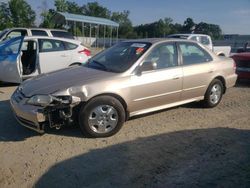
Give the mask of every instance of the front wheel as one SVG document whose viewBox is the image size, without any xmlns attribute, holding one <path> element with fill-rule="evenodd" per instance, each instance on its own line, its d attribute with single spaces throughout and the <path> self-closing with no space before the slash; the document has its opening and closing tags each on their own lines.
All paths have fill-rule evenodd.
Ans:
<svg viewBox="0 0 250 188">
<path fill-rule="evenodd" d="M 121 104 L 119 100 L 110 96 L 101 96 L 92 99 L 80 109 L 79 118 L 79 124 L 82 131 L 85 135 L 92 137 L 106 137 L 111 136 L 118 132 L 121 128 L 123 124 L 125 121 L 125 111 L 122 104 Z"/>
<path fill-rule="evenodd" d="M 204 106 L 210 108 L 217 106 L 220 102 L 221 101 L 224 89 L 223 85 L 221 81 L 217 79 L 214 79 L 210 84 L 206 92 L 204 101 L 202 102 L 204 102 Z"/>
</svg>

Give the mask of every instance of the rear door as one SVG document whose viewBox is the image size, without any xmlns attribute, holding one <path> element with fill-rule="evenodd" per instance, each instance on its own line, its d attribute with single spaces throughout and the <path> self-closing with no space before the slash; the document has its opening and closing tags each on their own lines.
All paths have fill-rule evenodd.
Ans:
<svg viewBox="0 0 250 188">
<path fill-rule="evenodd" d="M 197 44 L 196 43 L 186 42 L 180 42 L 179 45 L 179 49 L 181 53 L 182 57 L 183 77 L 183 85 L 182 100 L 186 100 L 198 97 L 204 96 L 206 90 L 210 81 L 211 81 L 213 74 L 214 70 L 212 62 L 212 57 L 202 48 Z"/>
<path fill-rule="evenodd" d="M 49 72 L 68 67 L 72 62 L 71 61 L 72 57 L 72 53 L 68 50 L 66 50 L 63 41 L 59 40 L 51 39 L 39 39 L 39 61 L 40 69 L 41 73 L 45 73 Z"/>
<path fill-rule="evenodd" d="M 22 36 L 14 38 L 13 38 L 4 42 L 0 44 L 0 81 L 15 83 L 19 83 L 23 80 L 21 79 L 22 73 L 21 54 L 20 52 L 24 37 Z"/>
</svg>

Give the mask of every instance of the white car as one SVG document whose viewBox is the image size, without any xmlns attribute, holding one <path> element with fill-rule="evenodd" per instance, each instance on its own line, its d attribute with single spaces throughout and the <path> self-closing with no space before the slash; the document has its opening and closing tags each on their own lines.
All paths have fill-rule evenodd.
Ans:
<svg viewBox="0 0 250 188">
<path fill-rule="evenodd" d="M 25 79 L 41 74 L 65 68 L 74 65 L 79 65 L 86 62 L 90 57 L 91 53 L 89 49 L 83 46 L 80 41 L 51 37 L 44 37 L 40 36 L 30 37 L 26 37 L 20 36 L 0 43 L 0 81 L 6 82 L 17 83 L 21 83 Z"/>
</svg>

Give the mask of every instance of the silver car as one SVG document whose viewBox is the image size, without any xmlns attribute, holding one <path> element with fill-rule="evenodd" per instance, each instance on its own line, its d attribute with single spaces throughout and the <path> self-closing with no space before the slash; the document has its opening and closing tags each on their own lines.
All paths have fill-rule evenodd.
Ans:
<svg viewBox="0 0 250 188">
<path fill-rule="evenodd" d="M 126 120 L 133 116 L 147 113 L 179 105 L 196 101 L 203 101 L 204 107 L 214 107 L 218 105 L 227 89 L 235 85 L 237 77 L 235 73 L 235 62 L 231 59 L 217 56 L 196 42 L 177 39 L 144 39 L 146 40 L 124 41 L 104 51 L 90 59 L 87 64 L 77 67 L 73 67 L 47 74 L 42 75 L 26 81 L 20 85 L 11 97 L 11 105 L 18 121 L 23 125 L 42 133 L 45 127 L 56 128 L 60 128 L 62 125 L 74 122 L 78 123 L 83 133 L 92 137 L 105 137 L 110 136 L 118 132 Z"/>
</svg>

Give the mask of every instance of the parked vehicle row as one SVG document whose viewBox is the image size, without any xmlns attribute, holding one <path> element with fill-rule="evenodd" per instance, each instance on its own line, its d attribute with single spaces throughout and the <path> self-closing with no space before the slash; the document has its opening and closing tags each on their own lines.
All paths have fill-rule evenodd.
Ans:
<svg viewBox="0 0 250 188">
<path fill-rule="evenodd" d="M 91 54 L 89 49 L 83 46 L 80 42 L 75 40 L 52 37 L 35 36 L 31 37 L 27 37 L 19 36 L 0 43 L 0 81 L 6 82 L 19 83 L 23 80 L 40 74 L 49 72 L 68 67 L 74 65 L 79 65 L 86 62 L 90 57 Z"/>
<path fill-rule="evenodd" d="M 22 36 L 42 36 L 55 37 L 71 39 L 74 39 L 73 35 L 70 33 L 64 30 L 56 29 L 52 29 L 34 28 L 7 28 L 0 33 L 0 41 L 2 41 L 17 37 Z"/>
<path fill-rule="evenodd" d="M 235 65 L 233 60 L 229 58 L 217 56 L 205 47 L 195 41 L 175 39 L 147 39 L 121 42 L 91 58 L 86 64 L 56 71 L 24 81 L 17 89 L 11 97 L 11 106 L 18 120 L 22 125 L 42 133 L 46 127 L 55 128 L 59 128 L 65 124 L 74 122 L 78 122 L 83 133 L 93 137 L 105 137 L 110 136 L 118 132 L 121 128 L 124 122 L 131 117 L 195 101 L 202 101 L 206 107 L 214 107 L 219 104 L 225 91 L 236 83 L 237 76 L 235 73 Z M 54 59 L 54 62 L 59 63 L 60 59 Z M 38 47 L 43 46 L 38 42 Z"/>
</svg>

